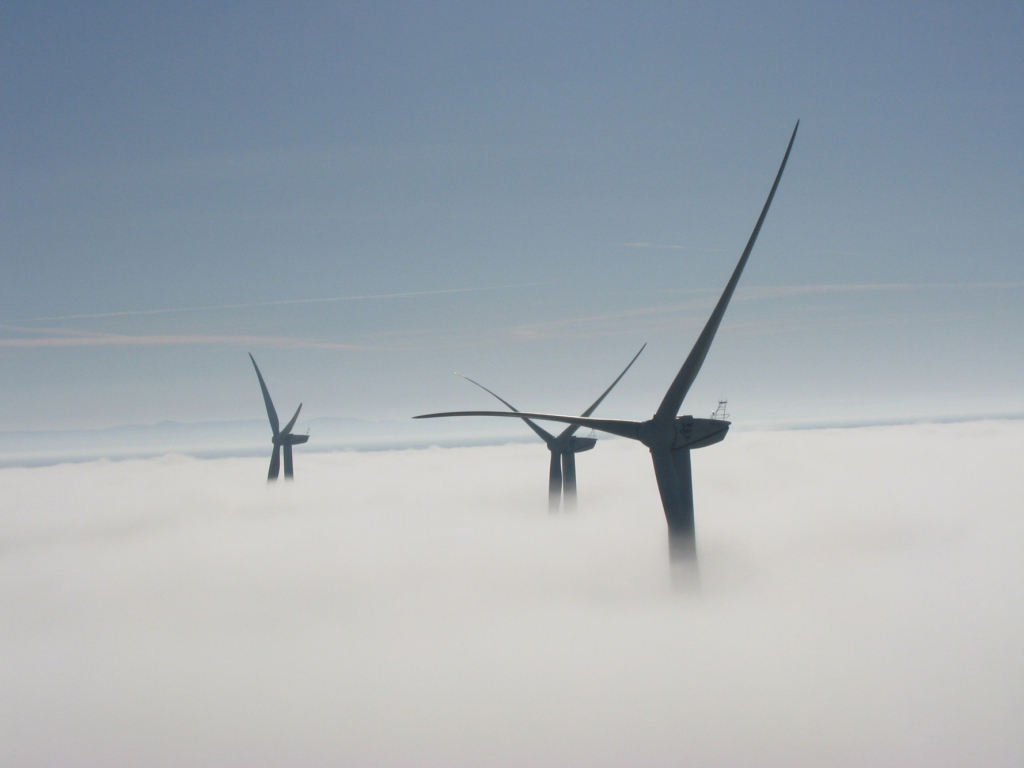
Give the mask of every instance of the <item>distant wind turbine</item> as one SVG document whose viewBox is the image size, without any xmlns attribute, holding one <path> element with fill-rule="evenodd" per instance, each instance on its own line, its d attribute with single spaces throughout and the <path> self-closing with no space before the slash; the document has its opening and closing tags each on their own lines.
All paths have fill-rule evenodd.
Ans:
<svg viewBox="0 0 1024 768">
<path fill-rule="evenodd" d="M 269 392 L 259 369 L 251 353 L 249 355 L 257 374 L 273 434 L 273 450 L 268 473 L 268 482 L 276 481 L 279 475 L 280 465 L 280 457 L 282 446 L 284 451 L 284 471 L 285 479 L 293 479 L 293 465 L 292 446 L 308 442 L 309 435 L 294 435 L 290 433 L 294 426 L 302 406 L 301 402 L 292 418 L 283 429 L 279 429 L 279 420 Z"/>
<path fill-rule="evenodd" d="M 579 417 L 529 412 L 514 414 L 490 411 L 471 411 L 428 414 L 414 418 L 432 418 L 454 416 L 491 416 L 527 418 L 552 421 L 587 427 L 636 440 L 647 446 L 650 451 L 668 528 L 670 560 L 696 564 L 696 551 L 690 451 L 717 443 L 725 438 L 731 422 L 723 420 L 677 416 L 683 401 L 701 368 L 763 224 L 787 163 L 799 125 L 797 121 L 780 167 L 760 216 L 736 267 L 725 289 L 702 332 L 665 395 L 653 418 L 644 422 Z"/>
<path fill-rule="evenodd" d="M 557 435 L 553 435 L 536 424 L 529 418 L 521 417 L 524 422 L 545 442 L 550 452 L 549 485 L 549 512 L 558 512 L 564 487 L 564 510 L 573 512 L 576 508 L 577 496 L 575 460 L 575 454 L 593 449 L 597 439 L 576 437 L 575 433 L 581 425 L 570 425 Z M 581 416 L 589 417 L 626 373 L 645 348 L 645 343 L 627 366 L 601 395 Z M 489 389 L 468 377 L 455 373 L 459 376 L 487 392 L 504 404 L 513 412 L 519 413 L 518 409 Z"/>
</svg>

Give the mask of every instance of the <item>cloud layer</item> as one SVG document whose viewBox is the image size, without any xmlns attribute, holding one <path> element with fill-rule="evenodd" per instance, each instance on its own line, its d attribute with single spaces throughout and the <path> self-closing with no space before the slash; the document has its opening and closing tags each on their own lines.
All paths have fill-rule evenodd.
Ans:
<svg viewBox="0 0 1024 768">
<path fill-rule="evenodd" d="M 694 457 L 702 594 L 675 594 L 669 586 L 664 527 L 648 456 L 635 444 L 607 440 L 579 460 L 580 510 L 572 517 L 549 518 L 545 510 L 546 454 L 541 445 L 296 455 L 297 482 L 265 487 L 265 459 L 192 460 L 183 457 L 0 470 L 0 637 L 5 661 L 0 686 L 0 751 L 8 765 L 671 765 L 1012 765 L 1024 758 L 1024 660 L 1023 482 L 1024 422 L 981 423 L 737 434 Z"/>
</svg>

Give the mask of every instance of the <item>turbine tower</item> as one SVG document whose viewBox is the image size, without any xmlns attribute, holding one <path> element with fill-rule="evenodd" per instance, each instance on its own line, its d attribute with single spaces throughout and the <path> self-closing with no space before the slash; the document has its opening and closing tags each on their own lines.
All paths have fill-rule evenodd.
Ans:
<svg viewBox="0 0 1024 768">
<path fill-rule="evenodd" d="M 575 454 L 594 449 L 597 439 L 576 437 L 575 432 L 579 429 L 579 425 L 570 425 L 556 436 L 542 428 L 529 418 L 522 417 L 523 421 L 545 442 L 550 453 L 549 480 L 549 512 L 558 513 L 561 499 L 564 495 L 564 511 L 575 511 L 577 500 Z M 581 416 L 589 417 L 626 373 L 645 348 L 645 343 L 627 366 L 604 392 Z M 518 409 L 492 391 L 468 377 L 455 373 L 459 376 L 487 392 L 508 407 L 512 412 L 519 413 Z"/>
<path fill-rule="evenodd" d="M 293 435 L 291 431 L 301 410 L 301 403 L 293 416 L 283 429 L 279 429 L 279 420 L 269 392 L 259 369 L 251 353 L 249 355 L 257 374 L 273 434 L 272 440 L 273 448 L 268 475 L 268 482 L 272 482 L 278 479 L 280 468 L 280 458 L 282 446 L 284 454 L 284 474 L 286 480 L 293 479 L 293 463 L 292 446 L 308 442 L 309 435 Z"/>
<path fill-rule="evenodd" d="M 675 562 L 696 564 L 696 551 L 690 451 L 719 442 L 725 438 L 731 423 L 725 420 L 695 418 L 689 415 L 678 416 L 683 401 L 701 368 L 763 224 L 787 163 L 799 125 L 797 121 L 780 167 L 756 225 L 724 291 L 703 330 L 666 393 L 653 418 L 645 421 L 611 420 L 538 413 L 511 414 L 506 412 L 472 411 L 429 414 L 414 418 L 432 418 L 454 416 L 489 416 L 530 418 L 587 427 L 639 441 L 649 449 L 668 527 L 670 559 Z"/>
</svg>

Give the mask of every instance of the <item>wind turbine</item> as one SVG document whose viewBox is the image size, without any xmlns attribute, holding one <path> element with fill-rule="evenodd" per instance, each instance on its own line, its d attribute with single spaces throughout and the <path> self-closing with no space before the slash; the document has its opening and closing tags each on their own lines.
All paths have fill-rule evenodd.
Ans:
<svg viewBox="0 0 1024 768">
<path fill-rule="evenodd" d="M 760 216 L 726 287 L 703 330 L 665 395 L 653 418 L 646 421 L 635 421 L 589 418 L 537 413 L 510 414 L 505 412 L 471 411 L 428 414 L 414 418 L 431 418 L 453 416 L 490 416 L 527 418 L 552 421 L 591 428 L 639 441 L 649 448 L 668 526 L 669 552 L 671 561 L 696 563 L 696 552 L 690 451 L 722 441 L 731 425 L 727 420 L 695 418 L 689 415 L 678 416 L 683 400 L 700 370 L 761 229 L 785 168 L 799 125 L 797 121 L 780 167 Z"/>
<path fill-rule="evenodd" d="M 564 507 L 566 511 L 573 511 L 577 508 L 575 454 L 593 449 L 596 445 L 596 439 L 576 437 L 575 433 L 581 425 L 570 425 L 557 435 L 553 435 L 536 424 L 530 418 L 522 417 L 523 421 L 545 442 L 550 452 L 549 485 L 549 512 L 554 513 L 558 512 L 564 487 Z M 645 343 L 627 366 L 602 394 L 581 416 L 589 417 L 626 373 L 645 348 Z M 468 377 L 455 373 L 459 376 L 487 392 L 504 404 L 513 412 L 519 413 L 518 409 L 492 391 Z"/>
<path fill-rule="evenodd" d="M 293 416 L 283 429 L 279 429 L 279 420 L 269 392 L 259 369 L 253 357 L 250 352 L 250 358 L 257 373 L 273 435 L 272 442 L 274 447 L 271 458 L 268 475 L 268 482 L 276 481 L 279 475 L 280 465 L 280 457 L 282 446 L 284 451 L 284 471 L 285 479 L 293 479 L 293 463 L 292 446 L 308 442 L 309 435 L 292 435 L 291 431 L 301 410 L 301 403 Z"/>
</svg>

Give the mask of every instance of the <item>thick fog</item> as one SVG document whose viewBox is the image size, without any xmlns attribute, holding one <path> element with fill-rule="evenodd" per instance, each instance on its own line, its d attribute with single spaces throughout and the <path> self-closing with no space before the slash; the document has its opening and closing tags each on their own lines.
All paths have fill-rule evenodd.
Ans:
<svg viewBox="0 0 1024 768">
<path fill-rule="evenodd" d="M 334 766 L 1021 765 L 1024 753 L 1024 421 L 732 434 L 724 443 L 693 454 L 702 589 L 695 595 L 670 588 L 663 518 L 648 454 L 632 441 L 606 440 L 578 459 L 579 511 L 551 518 L 546 511 L 547 452 L 538 444 L 360 453 L 296 453 L 296 482 L 265 486 L 266 458 L 200 460 L 181 457 L 0 470 L 0 754 L 9 766 Z"/>
</svg>

